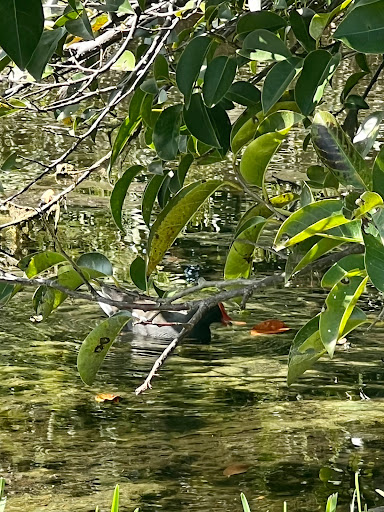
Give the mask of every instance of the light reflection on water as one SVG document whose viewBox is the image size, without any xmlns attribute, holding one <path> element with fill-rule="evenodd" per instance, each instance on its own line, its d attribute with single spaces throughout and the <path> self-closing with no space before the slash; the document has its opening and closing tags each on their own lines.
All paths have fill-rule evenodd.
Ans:
<svg viewBox="0 0 384 512">
<path fill-rule="evenodd" d="M 384 488 L 383 453 L 384 364 L 382 360 L 383 329 L 379 327 L 366 334 L 362 329 L 350 336 L 351 347 L 340 351 L 332 362 L 325 360 L 289 389 L 285 386 L 287 355 L 295 331 L 321 309 L 326 294 L 317 288 L 317 276 L 312 276 L 299 288 L 268 290 L 253 298 L 246 313 L 241 315 L 233 305 L 228 308 L 233 317 L 247 321 L 247 327 L 215 328 L 210 346 L 185 342 L 160 371 L 152 391 L 136 398 L 132 390 L 140 384 L 163 346 L 126 335 L 112 348 L 92 388 L 82 385 L 75 368 L 78 346 L 102 315 L 96 306 L 68 301 L 43 324 L 33 324 L 28 320 L 33 314 L 29 292 L 22 293 L 2 311 L 0 318 L 0 474 L 8 480 L 7 512 L 90 511 L 98 504 L 107 511 L 115 482 L 122 486 L 121 511 L 132 511 L 138 504 L 144 512 L 156 507 L 172 511 L 185 510 L 240 511 L 239 492 L 245 492 L 253 510 L 280 512 L 285 499 L 289 509 L 307 512 L 323 508 L 327 495 L 338 490 L 345 511 L 350 498 L 354 470 L 361 468 L 363 493 L 371 506 L 381 504 L 373 489 Z M 117 233 L 108 211 L 108 186 L 100 193 L 93 182 L 87 182 L 78 193 L 70 197 L 59 234 L 63 244 L 74 255 L 89 251 L 101 251 L 114 262 L 117 279 L 128 281 L 128 265 L 145 246 L 147 231 L 142 221 L 139 208 L 143 184 L 138 182 L 130 195 L 125 214 L 126 234 Z M 187 265 L 200 265 L 204 277 L 212 279 L 220 277 L 234 224 L 246 207 L 241 197 L 221 191 L 164 258 L 163 286 L 184 286 Z M 35 148 L 37 158 L 60 152 L 69 141 L 64 137 L 42 135 L 37 129 L 33 137 L 6 119 L 0 132 L 5 147 Z M 10 229 L 3 237 L 1 247 L 21 256 L 41 248 L 52 247 L 42 229 L 21 233 Z M 297 151 L 301 143 L 295 133 L 274 161 L 272 172 L 299 172 Z M 283 335 L 257 338 L 248 336 L 251 325 L 274 317 L 284 321 L 293 329 Z M 3 182 L 11 190 L 39 170 L 35 169 L 27 173 L 13 172 Z M 93 397 L 102 392 L 122 395 L 120 404 L 98 404 Z M 222 471 L 232 463 L 249 464 L 248 472 L 227 478 Z M 258 273 L 280 271 L 284 262 L 271 258 L 268 264 L 257 263 Z M 205 177 L 232 173 L 227 163 L 204 169 Z M 85 146 L 78 159 L 84 165 L 97 157 L 92 146 Z M 336 470 L 329 484 L 321 481 L 318 474 L 325 465 Z M 42 187 L 61 189 L 64 185 L 49 178 Z M 146 158 L 137 147 L 132 147 L 131 159 Z M 369 290 L 370 309 L 379 308 L 375 295 Z M 313 155 L 308 151 L 306 165 L 312 163 Z M 363 401 L 362 392 L 371 399 Z"/>
</svg>

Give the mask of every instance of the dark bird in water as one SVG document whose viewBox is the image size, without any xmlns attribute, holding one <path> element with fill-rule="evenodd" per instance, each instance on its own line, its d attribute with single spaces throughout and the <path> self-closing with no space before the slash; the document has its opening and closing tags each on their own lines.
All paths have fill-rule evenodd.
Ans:
<svg viewBox="0 0 384 512">
<path fill-rule="evenodd" d="M 193 316 L 197 312 L 197 307 L 190 310 L 174 311 L 158 311 L 154 310 L 146 311 L 139 309 L 132 309 L 132 319 L 127 323 L 127 328 L 134 333 L 142 336 L 161 339 L 170 340 L 174 339 L 180 333 L 184 326 Z M 208 343 L 211 339 L 210 325 L 214 323 L 221 323 L 228 326 L 231 322 L 231 319 L 224 308 L 223 304 L 219 303 L 208 310 L 187 335 L 188 338 L 197 340 Z M 103 286 L 99 293 L 104 297 L 119 302 L 132 302 L 137 299 L 134 294 L 121 289 L 110 286 Z M 120 310 L 116 307 L 100 302 L 99 305 L 108 316 L 111 316 Z M 147 300 L 140 303 L 156 304 L 154 301 Z"/>
</svg>

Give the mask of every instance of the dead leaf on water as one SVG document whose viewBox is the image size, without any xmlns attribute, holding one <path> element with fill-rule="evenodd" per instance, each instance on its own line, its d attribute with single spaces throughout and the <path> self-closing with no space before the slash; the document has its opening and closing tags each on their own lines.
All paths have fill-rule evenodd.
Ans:
<svg viewBox="0 0 384 512">
<path fill-rule="evenodd" d="M 290 329 L 285 323 L 279 320 L 266 320 L 254 326 L 251 331 L 251 335 L 256 336 L 270 334 L 278 334 L 286 331 Z"/>
<path fill-rule="evenodd" d="M 241 474 L 247 472 L 250 466 L 246 464 L 242 464 L 241 463 L 237 464 L 232 464 L 226 467 L 223 472 L 223 475 L 229 477 L 235 475 Z"/>
<path fill-rule="evenodd" d="M 95 397 L 95 400 L 100 403 L 109 402 L 118 403 L 120 402 L 122 397 L 118 395 L 105 393 L 101 393 Z"/>
</svg>

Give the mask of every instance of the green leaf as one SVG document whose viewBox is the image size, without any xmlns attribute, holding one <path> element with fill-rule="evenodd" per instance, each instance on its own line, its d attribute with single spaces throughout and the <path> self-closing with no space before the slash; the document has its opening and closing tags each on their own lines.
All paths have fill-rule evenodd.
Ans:
<svg viewBox="0 0 384 512">
<path fill-rule="evenodd" d="M 199 140 L 210 146 L 220 148 L 221 146 L 210 117 L 207 108 L 204 104 L 200 94 L 193 94 L 191 98 L 189 107 L 184 109 L 184 121 L 189 131 Z"/>
<path fill-rule="evenodd" d="M 173 243 L 181 231 L 196 212 L 211 195 L 218 189 L 224 186 L 238 187 L 229 181 L 215 180 L 200 180 L 189 185 L 183 188 L 170 200 L 166 206 L 158 216 L 150 231 L 148 242 L 148 253 L 147 275 L 151 274 L 166 252 Z"/>
<path fill-rule="evenodd" d="M 143 258 L 139 256 L 134 259 L 130 266 L 130 276 L 134 284 L 141 290 L 146 291 L 147 289 L 146 268 L 146 264 Z"/>
<path fill-rule="evenodd" d="M 343 337 L 347 322 L 360 296 L 363 292 L 367 283 L 368 277 L 356 276 L 351 276 L 347 275 L 333 286 L 325 302 L 326 306 L 326 310 L 320 314 L 319 329 L 321 340 L 330 357 L 333 357 L 334 351 L 338 340 Z"/>
<path fill-rule="evenodd" d="M 87 41 L 94 40 L 93 32 L 85 9 L 83 9 L 79 15 L 77 14 L 75 19 L 70 19 L 64 24 L 69 33 L 79 37 Z"/>
<path fill-rule="evenodd" d="M 248 82 L 242 81 L 238 81 L 231 84 L 229 89 L 225 96 L 225 98 L 229 100 L 240 104 L 245 106 L 250 107 L 258 103 L 261 98 L 261 94 L 258 88 L 252 84 Z"/>
<path fill-rule="evenodd" d="M 172 193 L 176 193 L 182 188 L 184 184 L 185 178 L 190 168 L 190 167 L 194 160 L 193 156 L 189 153 L 181 158 L 177 171 L 174 174 L 170 181 L 170 189 Z"/>
<path fill-rule="evenodd" d="M 240 225 L 240 229 L 236 232 L 235 239 L 231 246 L 226 260 L 224 272 L 224 278 L 226 279 L 249 278 L 252 268 L 253 260 L 256 249 L 256 243 L 266 222 L 266 218 L 258 216 L 248 219 L 246 222 Z"/>
<path fill-rule="evenodd" d="M 240 17 L 237 23 L 236 30 L 237 34 L 242 34 L 251 32 L 258 29 L 266 29 L 270 31 L 274 32 L 286 26 L 287 22 L 281 17 L 273 12 L 263 10 L 261 11 L 253 12 L 249 12 L 244 15 Z"/>
<path fill-rule="evenodd" d="M 355 201 L 358 206 L 353 212 L 353 218 L 360 218 L 364 216 L 369 212 L 374 209 L 378 207 L 383 207 L 383 198 L 378 194 L 374 192 L 365 192 Z"/>
<path fill-rule="evenodd" d="M 384 146 L 382 146 L 375 160 L 373 168 L 373 190 L 381 195 L 382 198 L 384 198 Z"/>
<path fill-rule="evenodd" d="M 119 512 L 119 485 L 116 485 L 114 492 L 111 509 L 111 512 Z"/>
<path fill-rule="evenodd" d="M 366 275 L 365 271 L 364 254 L 352 254 L 345 257 L 333 264 L 330 268 L 324 275 L 321 282 L 321 286 L 324 288 L 332 288 L 340 281 L 348 275 L 354 275 L 365 276 Z"/>
<path fill-rule="evenodd" d="M 240 149 L 247 143 L 252 140 L 255 136 L 259 126 L 259 120 L 257 115 L 261 110 L 261 102 L 259 104 L 246 110 L 238 119 L 233 126 L 232 129 L 230 138 L 231 142 L 231 148 L 233 153 L 237 154 Z"/>
<path fill-rule="evenodd" d="M 261 99 L 264 113 L 267 113 L 270 109 L 281 97 L 300 71 L 302 67 L 303 60 L 297 57 L 293 57 L 279 62 L 273 66 L 266 76 L 263 87 Z"/>
<path fill-rule="evenodd" d="M 171 106 L 162 111 L 154 127 L 153 136 L 153 140 L 158 156 L 163 160 L 174 160 L 178 153 L 178 145 L 180 133 L 180 129 L 182 118 L 181 114 L 183 106 L 180 103 L 175 105 Z"/>
<path fill-rule="evenodd" d="M 116 183 L 112 192 L 110 199 L 110 206 L 112 215 L 115 222 L 118 228 L 124 231 L 122 224 L 122 209 L 125 198 L 129 187 L 131 183 L 135 176 L 141 172 L 144 168 L 140 165 L 134 165 L 126 170 L 123 175 Z"/>
<path fill-rule="evenodd" d="M 36 276 L 55 265 L 67 261 L 65 257 L 61 254 L 56 252 L 47 251 L 29 255 L 23 258 L 19 261 L 18 266 L 25 273 L 28 278 L 32 278 Z"/>
<path fill-rule="evenodd" d="M 309 30 L 310 34 L 314 39 L 318 40 L 322 35 L 326 27 L 330 26 L 329 25 L 336 16 L 350 4 L 352 0 L 346 0 L 340 4 L 336 7 L 330 12 L 323 13 L 319 14 L 315 14 L 312 19 L 310 25 Z"/>
<path fill-rule="evenodd" d="M 326 50 L 319 49 L 308 54 L 304 61 L 303 68 L 295 86 L 295 100 L 302 113 L 307 116 L 311 114 L 322 98 L 325 88 L 339 64 L 341 56 L 337 54 L 333 56 Z"/>
<path fill-rule="evenodd" d="M 203 94 L 205 103 L 209 108 L 217 104 L 225 95 L 231 86 L 236 74 L 237 66 L 235 59 L 223 55 L 213 59 L 208 65 L 204 75 Z"/>
<path fill-rule="evenodd" d="M 134 54 L 130 51 L 126 50 L 112 66 L 111 69 L 119 71 L 132 71 L 135 67 L 135 58 Z"/>
<path fill-rule="evenodd" d="M 361 2 L 355 3 L 345 18 L 341 22 L 333 35 L 334 39 L 338 39 L 351 48 L 359 52 L 366 53 L 371 53 L 375 54 L 384 52 L 384 12 L 382 0 L 375 0 L 377 1 Z"/>
<path fill-rule="evenodd" d="M 309 52 L 315 50 L 316 46 L 316 40 L 311 36 L 309 32 L 309 28 L 311 20 L 316 13 L 311 9 L 304 7 L 302 10 L 301 14 L 295 10 L 290 12 L 289 20 L 293 31 L 297 39 L 305 50 Z"/>
<path fill-rule="evenodd" d="M 284 60 L 293 56 L 290 51 L 281 39 L 271 32 L 264 29 L 260 29 L 254 31 L 247 35 L 243 42 L 242 50 L 239 51 L 239 54 L 247 58 L 261 62 L 270 60 L 277 61 Z"/>
<path fill-rule="evenodd" d="M 372 283 L 380 292 L 384 293 L 384 247 L 380 238 L 378 238 L 371 234 L 362 232 L 365 246 L 365 266 L 369 277 Z"/>
<path fill-rule="evenodd" d="M 100 253 L 96 252 L 92 252 L 81 255 L 77 261 L 77 265 L 104 275 L 109 276 L 113 276 L 113 267 L 111 263 L 107 257 Z"/>
<path fill-rule="evenodd" d="M 285 269 L 286 281 L 287 281 L 297 272 L 304 268 L 310 263 L 318 259 L 325 254 L 329 252 L 342 243 L 340 240 L 329 238 L 320 238 L 315 236 L 305 240 L 302 242 L 292 247 L 292 252 L 289 254 Z"/>
<path fill-rule="evenodd" d="M 148 183 L 146 187 L 143 195 L 142 204 L 142 213 L 143 219 L 146 225 L 150 228 L 150 223 L 151 215 L 156 198 L 159 191 L 167 175 L 154 175 Z"/>
<path fill-rule="evenodd" d="M 314 363 L 322 356 L 326 354 L 326 351 L 320 337 L 319 328 L 319 314 L 301 328 L 296 335 L 291 347 L 289 355 L 288 371 L 287 384 L 290 385 L 296 381 L 307 370 L 313 367 Z M 343 337 L 363 323 L 367 321 L 365 313 L 356 306 L 348 320 L 341 337 Z"/>
<path fill-rule="evenodd" d="M 361 79 L 367 75 L 367 72 L 361 71 L 360 72 L 352 73 L 354 74 L 350 75 L 346 81 L 341 94 L 340 97 L 340 102 L 343 103 L 348 96 L 351 91 L 358 83 Z"/>
<path fill-rule="evenodd" d="M 169 65 L 167 60 L 164 55 L 160 54 L 156 57 L 153 67 L 153 71 L 154 77 L 157 80 L 165 79 L 169 79 Z"/>
<path fill-rule="evenodd" d="M 261 188 L 264 186 L 264 179 L 267 168 L 271 159 L 276 152 L 294 124 L 298 123 L 304 117 L 294 112 L 286 111 L 278 111 L 265 118 L 258 128 L 258 131 L 261 135 L 248 145 L 244 153 L 240 162 L 240 172 L 246 181 Z"/>
<path fill-rule="evenodd" d="M 361 124 L 353 140 L 353 143 L 358 152 L 365 158 L 373 146 L 378 134 L 380 125 L 384 118 L 384 111 L 377 111 L 367 116 Z"/>
<path fill-rule="evenodd" d="M 92 384 L 101 365 L 106 355 L 112 344 L 120 332 L 129 320 L 131 316 L 128 312 L 123 311 L 103 321 L 95 328 L 91 332 L 82 343 L 77 360 L 77 365 L 80 376 L 84 383 L 88 385 Z"/>
<path fill-rule="evenodd" d="M 251 512 L 250 509 L 248 502 L 244 494 L 242 493 L 240 494 L 242 506 L 243 508 L 243 512 Z"/>
<path fill-rule="evenodd" d="M 216 106 L 208 110 L 208 114 L 210 118 L 213 128 L 217 136 L 220 145 L 219 152 L 223 158 L 228 150 L 230 146 L 231 123 L 228 115 L 226 111 L 220 105 L 216 105 Z"/>
<path fill-rule="evenodd" d="M 326 512 L 336 512 L 337 508 L 338 494 L 337 492 L 335 493 L 334 493 L 328 497 L 326 507 Z"/>
<path fill-rule="evenodd" d="M 277 233 L 274 243 L 276 250 L 289 247 L 310 237 L 345 223 L 350 222 L 341 213 L 343 205 L 342 200 L 332 199 L 325 199 L 310 204 L 298 210 L 290 215 L 284 222 Z M 282 242 L 284 236 L 289 238 Z"/>
<path fill-rule="evenodd" d="M 66 33 L 66 28 L 56 28 L 58 29 L 44 31 L 36 48 L 31 58 L 26 67 L 28 71 L 36 81 L 40 80 L 47 64 L 51 58 L 55 51 L 59 42 L 64 36 Z"/>
<path fill-rule="evenodd" d="M 205 36 L 199 36 L 191 40 L 182 54 L 178 63 L 176 71 L 176 82 L 179 89 L 185 98 L 186 106 L 188 106 L 191 98 L 193 87 L 200 73 L 200 70 L 203 64 L 212 43 L 211 37 Z"/>
<path fill-rule="evenodd" d="M 372 171 L 353 145 L 332 114 L 323 111 L 316 114 L 312 125 L 311 134 L 313 145 L 320 159 L 327 168 L 331 171 L 341 184 L 347 186 L 351 185 L 359 189 L 364 188 L 368 190 L 372 188 Z"/>
<path fill-rule="evenodd" d="M 107 0 L 105 4 L 98 4 L 94 7 L 104 12 L 116 12 L 127 13 L 131 14 L 135 12 L 134 11 L 129 1 L 130 0 Z"/>
<path fill-rule="evenodd" d="M 38 44 L 43 31 L 44 21 L 44 15 L 41 0 L 1 0 L 0 5 L 0 45 L 8 55 L 20 69 L 24 70 L 31 58 Z"/>
</svg>

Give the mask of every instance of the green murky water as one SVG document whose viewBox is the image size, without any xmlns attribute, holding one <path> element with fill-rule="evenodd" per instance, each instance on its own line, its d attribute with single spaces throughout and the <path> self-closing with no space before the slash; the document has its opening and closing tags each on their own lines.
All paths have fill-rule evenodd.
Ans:
<svg viewBox="0 0 384 512">
<path fill-rule="evenodd" d="M 247 327 L 215 328 L 210 346 L 184 342 L 162 369 L 152 391 L 138 397 L 132 392 L 140 384 L 163 345 L 126 335 L 113 347 L 92 389 L 83 385 L 76 372 L 76 356 L 81 341 L 102 315 L 96 305 L 68 301 L 43 324 L 32 323 L 31 293 L 24 292 L 0 312 L 0 475 L 7 479 L 7 512 L 92 511 L 98 503 L 103 511 L 108 510 L 114 484 L 120 483 L 122 511 L 163 509 L 172 512 L 183 510 L 240 511 L 239 491 L 246 493 L 253 511 L 281 511 L 284 499 L 288 501 L 288 510 L 307 512 L 323 509 L 327 495 L 338 490 L 345 511 L 350 498 L 354 471 L 360 467 L 362 489 L 371 507 L 381 502 L 374 488 L 384 488 L 384 397 L 383 328 L 355 332 L 332 362 L 324 361 L 288 390 L 285 381 L 288 350 L 295 331 L 321 308 L 324 299 L 315 275 L 299 288 L 269 290 L 254 298 L 245 317 L 229 307 L 232 317 L 248 321 Z M 63 244 L 73 255 L 98 250 L 113 260 L 118 280 L 127 281 L 129 264 L 145 244 L 146 230 L 138 210 L 143 183 L 134 184 L 125 215 L 127 234 L 117 234 L 108 211 L 108 186 L 97 188 L 102 176 L 96 175 L 68 199 L 68 210 L 63 212 L 59 235 Z M 246 207 L 241 196 L 219 192 L 164 259 L 163 284 L 178 287 L 185 284 L 185 271 L 189 265 L 200 265 L 202 276 L 212 279 L 220 277 L 236 219 Z M 44 131 L 58 129 L 48 116 L 33 133 L 26 131 L 26 119 L 16 118 L 1 121 L 0 134 L 3 158 L 13 149 L 39 159 L 58 156 L 69 142 L 68 137 Z M 42 228 L 36 227 L 29 231 L 10 230 L 1 233 L 1 248 L 19 257 L 39 249 L 53 247 Z M 300 140 L 293 135 L 274 161 L 273 171 L 294 178 L 306 169 L 298 167 Z M 293 330 L 279 336 L 250 337 L 250 326 L 272 317 L 285 321 Z M 103 154 L 108 139 L 101 135 L 97 146 L 84 145 L 72 163 L 84 166 Z M 38 168 L 9 173 L 2 181 L 8 193 L 38 173 Z M 114 393 L 123 396 L 119 404 L 99 404 L 94 400 L 98 393 Z M 61 191 L 66 182 L 50 178 L 32 192 L 35 197 L 48 187 Z M 248 464 L 246 473 L 225 477 L 222 471 L 231 464 Z M 204 169 L 205 176 L 231 174 L 230 164 Z M 371 289 L 365 296 L 365 310 L 375 312 L 380 307 Z M 284 262 L 271 260 L 269 265 L 257 264 L 260 273 L 279 271 Z M 149 155 L 133 145 L 130 154 L 131 161 L 144 161 Z M 324 483 L 319 477 L 320 470 L 332 482 Z"/>
</svg>

